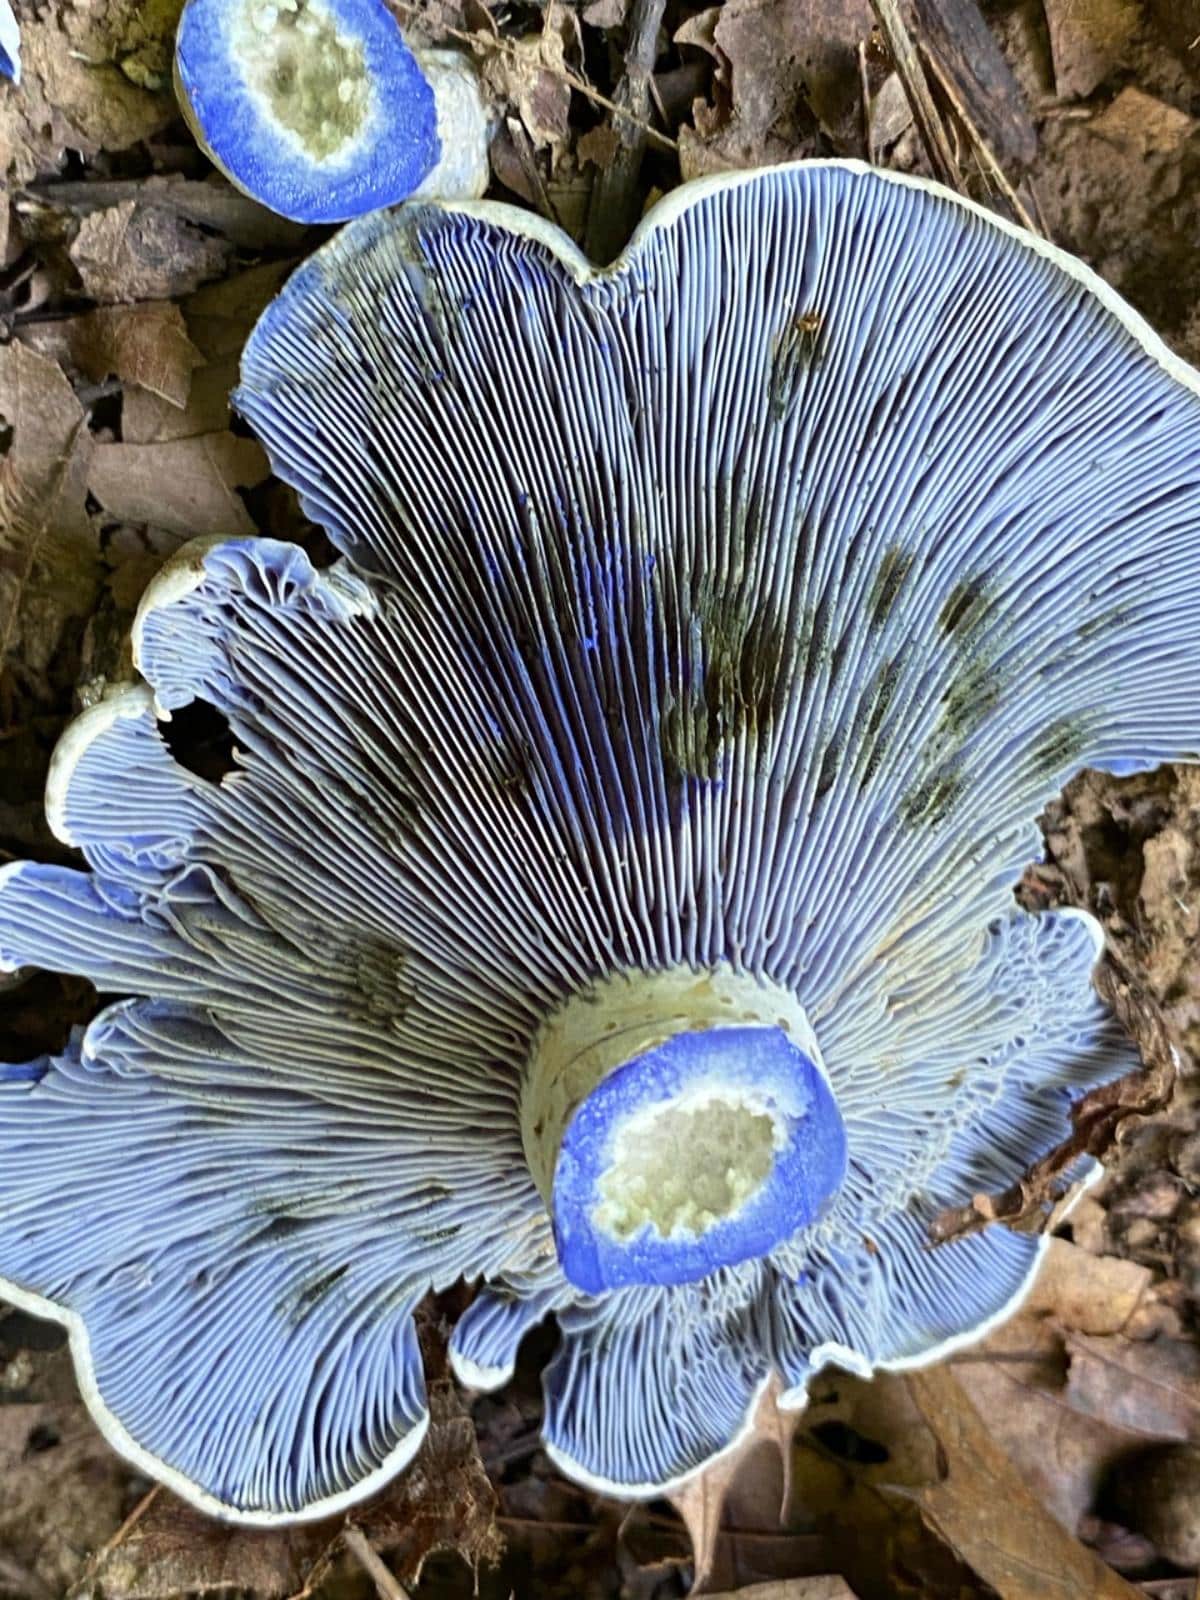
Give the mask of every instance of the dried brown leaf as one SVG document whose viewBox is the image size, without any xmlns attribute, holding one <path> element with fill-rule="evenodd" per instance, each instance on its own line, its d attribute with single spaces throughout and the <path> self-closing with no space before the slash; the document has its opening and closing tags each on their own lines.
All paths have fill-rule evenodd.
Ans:
<svg viewBox="0 0 1200 1600">
<path fill-rule="evenodd" d="M 1124 65 L 1126 52 L 1142 20 L 1136 0 L 1043 0 L 1057 92 L 1063 99 L 1081 99 L 1090 96 L 1117 67 Z"/>
<path fill-rule="evenodd" d="M 228 241 L 210 236 L 169 207 L 130 200 L 92 212 L 83 218 L 68 252 L 88 296 L 104 304 L 176 298 L 225 273 L 233 250 Z"/>
<path fill-rule="evenodd" d="M 1109 1426 L 1151 1439 L 1200 1441 L 1200 1349 L 1190 1340 L 1158 1338 L 1143 1341 L 1113 1336 L 1099 1337 L 1069 1331 L 1064 1340 L 1070 1361 L 1066 1399 L 1075 1412 L 1101 1420 Z"/>
<path fill-rule="evenodd" d="M 85 505 L 86 481 L 94 445 L 81 406 L 58 365 L 17 342 L 0 348 L 0 418 L 13 432 L 7 455 L 0 457 L 0 655 L 24 682 L 41 680 L 62 651 L 65 632 L 73 620 L 86 617 L 94 605 L 100 582 L 99 553 Z"/>
<path fill-rule="evenodd" d="M 416 1583 L 427 1557 L 439 1551 L 455 1551 L 471 1568 L 498 1560 L 503 1546 L 496 1523 L 496 1497 L 480 1457 L 474 1426 L 452 1381 L 437 1378 L 428 1385 L 430 1428 L 425 1442 L 413 1463 L 390 1489 L 353 1518 L 378 1552 L 398 1552 L 392 1564 L 404 1583 Z"/>
<path fill-rule="evenodd" d="M 163 1494 L 96 1566 L 89 1591 L 110 1600 L 171 1600 L 179 1594 L 205 1595 L 229 1588 L 252 1592 L 257 1600 L 275 1600 L 302 1591 L 315 1572 L 322 1570 L 339 1541 L 342 1519 L 262 1532 L 233 1527 L 207 1518 L 171 1495 Z M 425 1443 L 410 1467 L 384 1493 L 353 1514 L 353 1520 L 376 1551 L 393 1554 L 392 1563 L 403 1582 L 414 1582 L 427 1556 L 438 1550 L 456 1550 L 470 1566 L 497 1559 L 501 1546 L 495 1523 L 495 1496 L 480 1461 L 473 1426 L 451 1384 L 439 1381 L 429 1385 L 430 1425 Z"/>
<path fill-rule="evenodd" d="M 918 1491 L 915 1500 L 925 1524 L 1002 1600 L 1136 1600 L 1137 1591 L 1067 1532 L 1030 1489 L 1023 1474 L 1014 1467 L 948 1367 L 942 1366 L 911 1374 L 906 1382 L 940 1448 L 946 1466 L 941 1482 Z"/>
<path fill-rule="evenodd" d="M 495 104 L 511 106 L 538 150 L 549 150 L 552 168 L 560 161 L 568 144 L 571 86 L 568 81 L 567 50 L 576 44 L 574 20 L 563 6 L 553 3 L 546 7 L 541 31 L 516 40 L 479 36 L 482 59 L 482 78 Z"/>
<path fill-rule="evenodd" d="M 193 376 L 186 409 L 182 410 L 141 389 L 129 390 L 123 398 L 122 437 L 129 444 L 158 443 L 227 429 L 230 419 L 229 393 L 237 382 L 240 356 L 249 331 L 265 306 L 279 289 L 292 264 L 286 262 L 261 265 L 202 288 L 185 300 L 182 308 L 189 336 L 206 362 Z"/>
<path fill-rule="evenodd" d="M 122 151 L 162 130 L 178 114 L 169 88 L 154 94 L 133 84 L 114 62 L 108 50 L 89 35 L 90 6 L 27 7 L 22 15 L 22 80 L 19 91 L 0 92 L 0 176 L 18 184 L 59 171 L 72 149 L 88 158 L 101 150 Z"/>
<path fill-rule="evenodd" d="M 791 1496 L 791 1448 L 803 1413 L 781 1410 L 776 1402 L 782 1386 L 774 1377 L 761 1396 L 750 1427 L 739 1443 L 669 1496 L 685 1525 L 694 1551 L 694 1580 L 692 1594 L 703 1595 L 736 1582 L 737 1574 L 730 1569 L 732 1552 L 721 1546 L 718 1538 L 727 1503 L 735 1484 L 766 1445 L 768 1457 L 783 1461 L 783 1471 L 778 1520 L 784 1521 Z"/>
<path fill-rule="evenodd" d="M 121 522 L 146 523 L 185 535 L 250 535 L 256 528 L 236 490 L 260 484 L 270 473 L 266 458 L 258 443 L 225 431 L 157 444 L 98 444 L 93 451 L 87 487 L 111 517 Z"/>
<path fill-rule="evenodd" d="M 15 1594 L 35 1600 L 59 1600 L 81 1573 L 87 1548 L 100 1545 L 120 1523 L 131 1471 L 109 1448 L 78 1400 L 59 1403 L 0 1403 L 0 1551 L 32 1580 L 27 1588 L 14 1587 Z M 0 1568 L 0 1592 L 5 1592 L 5 1574 Z"/>
<path fill-rule="evenodd" d="M 202 1596 L 233 1588 L 252 1593 L 256 1600 L 280 1600 L 302 1588 L 309 1570 L 336 1536 L 337 1524 L 324 1523 L 266 1532 L 233 1527 L 211 1519 L 170 1494 L 161 1494 L 128 1533 L 105 1551 L 78 1595 L 103 1595 L 106 1600 L 173 1600 L 181 1594 Z"/>
<path fill-rule="evenodd" d="M 1117 1333 L 1125 1328 L 1149 1291 L 1153 1276 L 1147 1267 L 1115 1257 L 1093 1254 L 1062 1238 L 1050 1239 L 1042 1266 L 1023 1309 L 1026 1315 L 1051 1314 L 1060 1327 L 1096 1335 Z"/>
<path fill-rule="evenodd" d="M 189 338 L 180 308 L 170 302 L 145 302 L 136 306 L 102 307 L 80 316 L 27 323 L 20 330 L 22 341 L 70 366 L 96 384 L 112 375 L 168 403 L 176 413 L 187 405 L 194 369 L 203 365 L 205 359 Z"/>
</svg>

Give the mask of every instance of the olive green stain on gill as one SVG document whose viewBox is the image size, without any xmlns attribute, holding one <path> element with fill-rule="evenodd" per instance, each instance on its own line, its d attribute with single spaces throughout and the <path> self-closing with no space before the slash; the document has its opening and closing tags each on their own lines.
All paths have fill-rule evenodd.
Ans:
<svg viewBox="0 0 1200 1600">
<path fill-rule="evenodd" d="M 678 697 L 665 696 L 660 735 L 665 766 L 673 776 L 709 779 L 717 776 L 721 756 L 740 735 L 763 740 L 769 730 L 796 658 L 798 638 L 788 639 L 787 631 L 775 615 L 754 598 L 732 587 L 718 591 L 711 583 L 702 583 L 681 629 L 683 660 L 672 664 L 671 680 L 679 686 Z"/>
<path fill-rule="evenodd" d="M 768 394 L 771 419 L 778 422 L 786 416 L 803 376 L 823 360 L 827 344 L 827 328 L 823 313 L 810 307 L 792 318 L 773 342 Z"/>
<path fill-rule="evenodd" d="M 964 577 L 953 586 L 939 613 L 938 622 L 941 632 L 961 646 L 967 645 L 983 624 L 996 593 L 994 581 L 989 573 L 981 572 Z"/>
<path fill-rule="evenodd" d="M 1036 774 L 1043 781 L 1054 782 L 1080 758 L 1088 747 L 1089 731 L 1087 718 L 1079 714 L 1062 716 L 1048 724 L 1039 734 L 1034 744 L 1032 753 Z"/>
<path fill-rule="evenodd" d="M 886 623 L 894 608 L 914 564 L 915 555 L 898 544 L 893 544 L 885 551 L 875 576 L 867 604 L 870 629 L 877 630 Z"/>
<path fill-rule="evenodd" d="M 907 827 L 938 827 L 950 817 L 972 781 L 965 764 L 966 745 L 1002 699 L 1005 684 L 991 640 L 984 639 L 998 590 L 989 572 L 964 575 L 951 589 L 938 611 L 937 628 L 949 653 L 949 680 L 940 697 L 938 716 L 925 746 L 919 773 L 900 801 L 900 816 Z"/>
<path fill-rule="evenodd" d="M 305 1280 L 294 1290 L 280 1299 L 275 1306 L 275 1312 L 293 1326 L 299 1325 L 331 1295 L 350 1269 L 347 1263 L 319 1273 Z"/>
</svg>

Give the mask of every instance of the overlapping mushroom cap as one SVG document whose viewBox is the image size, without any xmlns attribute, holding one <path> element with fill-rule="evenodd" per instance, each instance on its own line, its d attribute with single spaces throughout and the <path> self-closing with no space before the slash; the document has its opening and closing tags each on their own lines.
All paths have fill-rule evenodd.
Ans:
<svg viewBox="0 0 1200 1600">
<path fill-rule="evenodd" d="M 4 869 L 1 958 L 85 973 L 117 1000 L 58 1058 L 0 1069 L 0 1266 L 10 1298 L 68 1321 L 86 1395 L 113 1442 L 202 1505 L 248 1521 L 317 1515 L 366 1493 L 412 1455 L 425 1418 L 412 1311 L 428 1288 L 481 1279 L 451 1350 L 467 1383 L 503 1384 L 524 1331 L 556 1310 L 563 1342 L 546 1375 L 545 1440 L 565 1472 L 624 1494 L 651 1494 L 696 1470 L 738 1436 L 772 1368 L 797 1406 L 813 1371 L 829 1361 L 859 1371 L 930 1358 L 1002 1317 L 1030 1278 L 1039 1242 L 998 1228 L 930 1250 L 925 1228 L 939 1208 L 1006 1184 L 1065 1134 L 1071 1097 L 1132 1064 L 1131 1050 L 1089 986 L 1099 931 L 1086 916 L 1016 911 L 1011 884 L 1037 849 L 1037 810 L 1085 762 L 1123 771 L 1193 754 L 1200 743 L 1200 408 L 1196 379 L 1086 270 L 935 189 L 849 166 L 810 164 L 694 185 L 659 206 L 615 269 L 596 273 L 552 230 L 503 207 L 416 208 L 355 223 L 297 274 L 250 340 L 238 403 L 346 559 L 320 572 L 294 547 L 253 539 L 192 548 L 147 594 L 134 642 L 144 680 L 86 712 L 59 748 L 48 797 L 55 830 L 85 853 L 87 871 L 24 863 Z M 229 719 L 237 767 L 214 783 L 175 762 L 158 720 L 198 698 Z"/>
</svg>

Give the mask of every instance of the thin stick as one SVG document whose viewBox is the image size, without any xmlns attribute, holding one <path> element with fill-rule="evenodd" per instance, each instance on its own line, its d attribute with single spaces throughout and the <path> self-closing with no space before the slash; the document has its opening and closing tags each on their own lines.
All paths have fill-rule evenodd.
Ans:
<svg viewBox="0 0 1200 1600">
<path fill-rule="evenodd" d="M 1017 192 L 1006 176 L 995 154 L 972 119 L 953 81 L 930 47 L 923 40 L 919 45 L 920 53 L 965 132 L 986 173 L 1000 190 L 1023 226 L 1034 234 L 1045 237 L 1044 231 L 1025 206 Z"/>
<path fill-rule="evenodd" d="M 378 1553 L 358 1527 L 349 1523 L 343 1530 L 342 1537 L 346 1547 L 373 1581 L 380 1600 L 410 1600 L 407 1592 L 382 1560 Z"/>
<path fill-rule="evenodd" d="M 915 120 L 936 175 L 960 192 L 964 192 L 963 183 L 922 67 L 920 57 L 899 10 L 898 0 L 871 0 L 872 7 L 901 80 Z"/>
<path fill-rule="evenodd" d="M 861 39 L 857 43 L 857 56 L 859 71 L 863 118 L 863 132 L 865 159 L 870 166 L 875 164 L 873 140 L 873 112 L 868 69 L 866 41 Z"/>
<path fill-rule="evenodd" d="M 543 69 L 567 83 L 570 87 L 613 115 L 639 126 L 648 140 L 663 149 L 678 153 L 678 142 L 656 129 L 596 90 L 588 83 L 567 69 L 546 65 Z M 475 54 L 492 50 L 511 55 L 515 54 L 515 46 L 508 40 L 498 37 L 486 41 L 478 34 L 439 24 L 438 33 L 468 45 Z M 396 7 L 416 17 L 421 16 L 421 7 L 406 0 L 392 0 Z"/>
<path fill-rule="evenodd" d="M 627 116 L 616 130 L 618 143 L 612 159 L 599 175 L 593 187 L 588 216 L 585 246 L 588 256 L 602 265 L 612 260 L 627 241 L 637 218 L 637 189 L 646 143 L 646 130 L 650 104 L 650 86 L 657 53 L 657 39 L 665 9 L 665 0 L 633 0 L 629 23 L 624 72 L 614 95 Z"/>
</svg>

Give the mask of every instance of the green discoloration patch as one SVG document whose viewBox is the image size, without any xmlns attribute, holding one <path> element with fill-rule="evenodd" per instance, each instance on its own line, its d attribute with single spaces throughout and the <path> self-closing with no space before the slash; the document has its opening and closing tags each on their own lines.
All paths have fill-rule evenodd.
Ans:
<svg viewBox="0 0 1200 1600">
<path fill-rule="evenodd" d="M 966 791 L 967 779 L 960 769 L 950 763 L 934 769 L 921 779 L 904 797 L 901 803 L 901 814 L 905 823 L 911 826 L 923 824 L 935 827 L 946 820 Z"/>
<path fill-rule="evenodd" d="M 303 1283 L 292 1295 L 286 1297 L 277 1304 L 276 1311 L 294 1324 L 299 1323 L 329 1295 L 349 1270 L 349 1266 L 345 1264 L 317 1275 Z"/>
<path fill-rule="evenodd" d="M 1002 693 L 1002 681 L 995 668 L 993 660 L 987 657 L 980 657 L 968 662 L 955 676 L 942 698 L 941 729 L 951 741 L 963 740 L 998 703 Z"/>
<path fill-rule="evenodd" d="M 870 625 L 874 630 L 885 623 L 910 572 L 914 562 L 914 555 L 894 543 L 884 554 L 877 572 L 868 601 Z"/>
<path fill-rule="evenodd" d="M 811 308 L 797 315 L 777 337 L 774 344 L 769 396 L 770 414 L 775 421 L 781 420 L 787 411 L 799 378 L 806 370 L 817 365 L 823 357 L 826 331 L 823 313 Z"/>
<path fill-rule="evenodd" d="M 1125 606 L 1115 606 L 1085 621 L 1077 628 L 1077 638 L 1083 641 L 1091 639 L 1110 632 L 1115 633 L 1122 629 L 1131 619 L 1132 608 Z"/>
<path fill-rule="evenodd" d="M 763 735 L 770 726 L 788 652 L 788 645 L 778 620 L 762 607 L 735 593 L 714 594 L 711 585 L 703 586 L 685 623 L 685 659 L 675 679 L 683 684 L 679 696 L 663 715 L 661 737 L 665 762 L 677 773 L 702 778 L 712 778 L 722 750 L 743 731 Z"/>
<path fill-rule="evenodd" d="M 985 615 L 992 596 L 991 584 L 986 574 L 976 574 L 960 581 L 953 589 L 941 609 L 938 620 L 943 633 L 962 642 L 977 630 Z"/>
<path fill-rule="evenodd" d="M 1043 731 L 1034 747 L 1033 757 L 1037 774 L 1047 779 L 1055 779 L 1057 775 L 1077 761 L 1087 747 L 1088 731 L 1084 718 L 1065 716 L 1054 721 Z"/>
<path fill-rule="evenodd" d="M 860 790 L 866 788 L 876 775 L 885 754 L 885 745 L 878 737 L 899 685 L 902 665 L 901 659 L 898 655 L 883 663 L 877 671 L 863 698 L 862 704 L 865 712 L 857 740 L 858 751 L 855 770 Z"/>
</svg>

